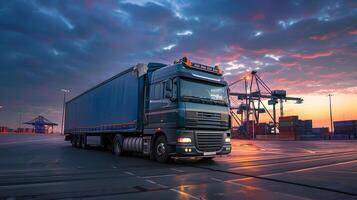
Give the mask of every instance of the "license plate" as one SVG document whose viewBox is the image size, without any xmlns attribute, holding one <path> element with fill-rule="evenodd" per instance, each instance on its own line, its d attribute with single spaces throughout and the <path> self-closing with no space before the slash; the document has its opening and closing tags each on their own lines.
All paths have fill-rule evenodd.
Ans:
<svg viewBox="0 0 357 200">
<path fill-rule="evenodd" d="M 203 155 L 205 156 L 216 155 L 216 152 L 204 152 Z"/>
</svg>

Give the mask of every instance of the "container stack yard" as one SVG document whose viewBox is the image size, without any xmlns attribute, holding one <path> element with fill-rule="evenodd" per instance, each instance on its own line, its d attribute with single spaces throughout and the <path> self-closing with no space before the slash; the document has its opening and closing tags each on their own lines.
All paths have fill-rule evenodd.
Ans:
<svg viewBox="0 0 357 200">
<path fill-rule="evenodd" d="M 304 135 L 305 133 L 305 125 L 304 121 L 298 119 L 298 116 L 288 116 L 284 117 L 280 117 L 279 120 L 279 137 L 282 139 L 293 140 L 291 139 L 296 140 L 299 136 L 300 135 Z"/>
<path fill-rule="evenodd" d="M 350 120 L 346 121 L 336 121 L 332 124 L 334 124 L 334 132 L 333 139 L 357 139 L 357 120 Z"/>
<path fill-rule="evenodd" d="M 27 134 L 35 133 L 35 130 L 32 128 L 19 128 L 15 131 L 18 133 L 29 133 Z"/>
<path fill-rule="evenodd" d="M 8 133 L 12 132 L 12 129 L 11 129 L 7 127 L 4 126 L 0 127 L 0 133 Z"/>
</svg>

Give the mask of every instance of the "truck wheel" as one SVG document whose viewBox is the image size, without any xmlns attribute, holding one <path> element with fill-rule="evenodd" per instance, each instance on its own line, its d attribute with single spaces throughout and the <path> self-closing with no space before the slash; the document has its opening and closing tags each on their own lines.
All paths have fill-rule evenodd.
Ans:
<svg viewBox="0 0 357 200">
<path fill-rule="evenodd" d="M 78 145 L 78 136 L 76 135 L 74 135 L 74 147 L 77 147 Z"/>
<path fill-rule="evenodd" d="M 122 147 L 123 139 L 121 135 L 117 135 L 114 137 L 113 144 L 113 153 L 117 156 L 123 155 L 123 149 Z"/>
<path fill-rule="evenodd" d="M 71 143 L 72 147 L 75 147 L 75 135 L 72 135 L 71 138 Z"/>
<path fill-rule="evenodd" d="M 82 136 L 80 135 L 78 135 L 77 140 L 78 141 L 77 146 L 79 148 L 83 147 L 82 146 L 83 141 L 82 140 Z"/>
<path fill-rule="evenodd" d="M 155 141 L 155 145 L 153 150 L 154 150 L 155 159 L 159 162 L 161 163 L 165 163 L 169 161 L 168 148 L 167 142 L 166 138 L 162 135 L 160 135 Z"/>
<path fill-rule="evenodd" d="M 86 149 L 87 146 L 86 141 L 86 135 L 83 135 L 79 137 L 81 138 L 80 141 L 81 141 L 80 144 L 80 148 L 85 149 Z"/>
</svg>

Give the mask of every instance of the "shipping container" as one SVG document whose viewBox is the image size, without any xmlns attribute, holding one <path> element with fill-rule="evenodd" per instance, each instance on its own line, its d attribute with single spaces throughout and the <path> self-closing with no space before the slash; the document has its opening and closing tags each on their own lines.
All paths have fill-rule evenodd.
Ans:
<svg viewBox="0 0 357 200">
<path fill-rule="evenodd" d="M 294 121 L 299 120 L 298 116 L 282 116 L 284 117 L 279 117 L 279 122 L 286 121 Z"/>
<path fill-rule="evenodd" d="M 329 133 L 329 128 L 323 127 L 319 128 L 312 128 L 312 133 L 315 135 L 328 135 Z"/>
<path fill-rule="evenodd" d="M 120 131 L 133 133 L 137 130 L 141 130 L 142 116 L 142 109 L 144 103 L 143 96 L 143 82 L 139 82 L 139 78 L 132 67 L 105 82 L 95 87 L 66 103 L 66 111 L 65 128 L 66 132 L 84 131 L 89 132 L 113 132 Z"/>
</svg>

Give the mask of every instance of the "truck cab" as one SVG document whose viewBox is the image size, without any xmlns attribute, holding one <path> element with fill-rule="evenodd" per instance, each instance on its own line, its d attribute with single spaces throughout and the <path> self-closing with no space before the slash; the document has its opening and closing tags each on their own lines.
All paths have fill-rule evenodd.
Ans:
<svg viewBox="0 0 357 200">
<path fill-rule="evenodd" d="M 230 119 L 228 89 L 227 85 L 222 76 L 222 70 L 217 66 L 213 67 L 191 62 L 190 60 L 185 57 L 171 65 L 166 66 L 153 71 L 147 79 L 146 88 L 145 110 L 143 124 L 145 134 L 156 135 L 152 140 L 151 151 L 156 160 L 160 161 L 164 161 L 171 157 L 186 157 L 201 156 L 210 159 L 217 155 L 229 154 L 231 152 L 230 135 L 230 128 L 231 124 Z"/>
</svg>

